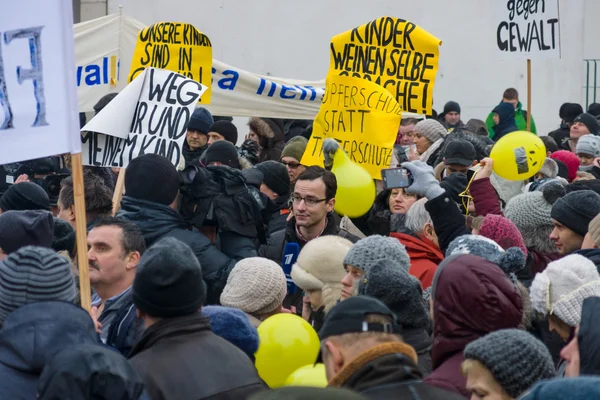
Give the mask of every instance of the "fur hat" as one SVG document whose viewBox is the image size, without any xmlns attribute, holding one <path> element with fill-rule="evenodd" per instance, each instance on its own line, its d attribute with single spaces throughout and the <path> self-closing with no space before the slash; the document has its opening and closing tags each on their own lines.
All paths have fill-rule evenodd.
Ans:
<svg viewBox="0 0 600 400">
<path fill-rule="evenodd" d="M 568 325 L 575 328 L 580 322 L 583 302 L 586 297 L 600 296 L 600 276 L 594 263 L 586 257 L 576 254 L 572 254 L 558 260 L 551 262 L 543 272 L 537 274 L 532 283 L 530 290 L 533 309 L 545 315 L 553 314 Z"/>
<path fill-rule="evenodd" d="M 380 260 L 392 260 L 396 262 L 399 267 L 408 272 L 410 265 L 410 259 L 404 245 L 398 240 L 394 238 L 377 235 L 372 235 L 360 240 L 353 245 L 344 259 L 344 265 L 350 265 L 366 272 Z"/>
<path fill-rule="evenodd" d="M 539 172 L 539 174 L 541 174 L 549 178 L 556 178 L 558 174 L 558 166 L 556 162 L 551 158 L 546 158 L 542 167 Z"/>
<path fill-rule="evenodd" d="M 341 296 L 341 291 L 342 287 L 341 282 L 346 274 L 343 261 L 346 255 L 352 246 L 352 242 L 346 239 L 333 235 L 327 235 L 309 241 L 302 249 L 295 264 L 293 266 L 291 272 L 291 276 L 295 284 L 303 290 L 321 290 L 326 314 L 337 302 Z"/>
</svg>

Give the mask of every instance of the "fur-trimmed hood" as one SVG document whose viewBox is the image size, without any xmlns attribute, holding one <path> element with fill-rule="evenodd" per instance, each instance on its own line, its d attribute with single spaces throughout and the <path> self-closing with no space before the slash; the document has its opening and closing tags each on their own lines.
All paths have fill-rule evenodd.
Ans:
<svg viewBox="0 0 600 400">
<path fill-rule="evenodd" d="M 261 162 L 269 160 L 279 161 L 281 157 L 281 153 L 285 145 L 285 138 L 283 124 L 282 120 L 278 119 L 253 117 L 249 120 L 248 125 L 252 132 L 256 133 L 259 138 L 259 144 L 261 148 L 260 161 Z"/>
</svg>

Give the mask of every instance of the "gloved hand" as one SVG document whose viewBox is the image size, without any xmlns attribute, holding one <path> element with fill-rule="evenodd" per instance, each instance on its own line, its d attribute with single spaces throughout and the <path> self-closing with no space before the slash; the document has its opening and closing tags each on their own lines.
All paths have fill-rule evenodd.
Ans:
<svg viewBox="0 0 600 400">
<path fill-rule="evenodd" d="M 335 140 L 330 138 L 326 138 L 322 146 L 324 157 L 324 162 L 325 168 L 329 170 L 332 168 L 334 160 L 334 155 L 339 148 L 340 148 L 339 143 Z"/>
<path fill-rule="evenodd" d="M 439 182 L 435 179 L 433 168 L 424 162 L 422 161 L 413 161 L 402 163 L 402 166 L 410 171 L 413 177 L 413 184 L 406 189 L 407 193 L 425 197 L 430 200 L 444 194 L 446 192 L 441 187 Z"/>
</svg>

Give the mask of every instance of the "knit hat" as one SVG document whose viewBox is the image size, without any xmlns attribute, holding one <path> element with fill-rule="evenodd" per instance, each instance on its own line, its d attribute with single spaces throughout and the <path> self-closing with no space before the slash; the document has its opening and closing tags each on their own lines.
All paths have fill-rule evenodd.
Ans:
<svg viewBox="0 0 600 400">
<path fill-rule="evenodd" d="M 258 349 L 259 345 L 259 339 L 257 330 L 250 322 L 249 318 L 243 311 L 233 308 L 218 306 L 207 306 L 202 309 L 203 315 L 209 317 L 212 331 L 216 334 L 242 350 L 249 358 L 254 359 L 254 355 Z"/>
<path fill-rule="evenodd" d="M 300 162 L 305 151 L 308 143 L 307 139 L 301 136 L 296 136 L 288 141 L 283 150 L 280 158 L 286 157 L 290 157 L 295 159 Z"/>
<path fill-rule="evenodd" d="M 575 328 L 580 323 L 582 307 L 584 299 L 593 296 L 600 296 L 600 276 L 594 263 L 584 256 L 577 254 L 572 254 L 550 263 L 543 272 L 536 274 L 530 289 L 530 293 L 533 309 L 543 314 L 553 314 L 568 325 Z"/>
<path fill-rule="evenodd" d="M 239 261 L 230 273 L 220 298 L 221 303 L 223 306 L 236 308 L 255 316 L 267 314 L 280 309 L 287 292 L 287 284 L 285 275 L 282 268 L 276 263 L 268 259 L 259 257 L 251 257 Z"/>
<path fill-rule="evenodd" d="M 284 196 L 289 195 L 290 185 L 289 175 L 285 166 L 279 162 L 270 160 L 269 161 L 265 161 L 256 165 L 255 168 L 261 171 L 263 175 L 263 183 L 280 196 Z"/>
<path fill-rule="evenodd" d="M 513 247 L 509 248 L 505 251 L 499 244 L 488 238 L 480 235 L 462 235 L 453 240 L 449 245 L 446 251 L 446 259 L 452 255 L 467 254 L 472 254 L 487 260 L 497 265 L 508 275 L 516 273 L 525 267 L 526 261 L 525 253 L 518 247 Z"/>
<path fill-rule="evenodd" d="M 444 138 L 447 136 L 447 131 L 445 127 L 439 122 L 435 120 L 431 119 L 426 119 L 428 120 L 423 120 L 417 123 L 414 128 L 414 132 L 418 133 L 425 137 L 432 143 Z"/>
<path fill-rule="evenodd" d="M 175 199 L 179 193 L 180 179 L 177 171 L 174 165 L 165 157 L 154 154 L 145 154 L 132 160 L 127 167 L 125 175 L 125 196 L 166 205 L 170 205 Z"/>
<path fill-rule="evenodd" d="M 478 361 L 486 367 L 505 392 L 512 398 L 517 398 L 539 381 L 552 378 L 556 375 L 552 358 L 547 347 L 538 339 L 526 331 L 515 329 L 506 329 L 490 333 L 468 344 L 464 351 L 464 358 Z"/>
<path fill-rule="evenodd" d="M 588 230 L 588 226 L 592 219 L 600 213 L 600 195 L 593 191 L 589 190 L 580 190 L 569 193 L 561 199 L 557 200 L 552 208 L 551 215 L 552 218 L 581 236 L 585 236 Z"/>
<path fill-rule="evenodd" d="M 18 184 L 14 184 L 9 187 L 0 199 L 0 209 L 4 212 L 12 210 L 50 210 L 49 198 L 46 192 L 41 187 L 34 183 L 28 182 L 23 182 Z"/>
<path fill-rule="evenodd" d="M 392 260 L 396 262 L 399 267 L 408 272 L 410 265 L 410 259 L 404 245 L 398 240 L 394 238 L 377 235 L 372 235 L 358 241 L 352 246 L 344 259 L 344 265 L 350 265 L 366 272 L 380 260 Z"/>
<path fill-rule="evenodd" d="M 26 246 L 9 255 L 0 264 L 0 325 L 8 314 L 20 307 L 29 304 L 47 301 L 63 301 L 74 303 L 76 296 L 75 282 L 71 270 L 71 265 L 67 259 L 60 256 L 51 249 L 33 246 Z"/>
<path fill-rule="evenodd" d="M 224 120 L 219 120 L 221 121 L 214 122 L 210 127 L 208 132 L 215 132 L 224 137 L 225 140 L 235 145 L 237 144 L 238 134 L 237 128 L 232 122 Z"/>
<path fill-rule="evenodd" d="M 518 229 L 512 221 L 500 215 L 489 214 L 484 217 L 483 222 L 479 230 L 479 234 L 494 241 L 498 244 L 505 250 L 514 247 L 519 248 L 527 257 L 528 253 L 523 238 Z"/>
<path fill-rule="evenodd" d="M 595 157 L 600 157 L 600 137 L 595 135 L 585 135 L 578 139 L 576 147 L 576 153 L 579 154 L 581 153 Z"/>
<path fill-rule="evenodd" d="M 596 245 L 600 247 L 600 214 L 599 214 L 591 220 L 588 226 L 588 231 L 593 241 Z"/>
<path fill-rule="evenodd" d="M 201 107 L 195 109 L 191 117 L 187 127 L 188 130 L 192 130 L 207 135 L 210 130 L 211 125 L 213 125 L 214 121 L 212 116 L 210 112 L 206 109 Z"/>
<path fill-rule="evenodd" d="M 100 99 L 93 107 L 95 114 L 97 114 L 111 102 L 118 94 L 119 93 L 109 93 L 100 98 Z"/>
<path fill-rule="evenodd" d="M 580 122 L 582 123 L 587 127 L 591 134 L 596 135 L 600 134 L 600 125 L 596 117 L 588 113 L 582 113 L 574 119 L 573 123 Z"/>
<path fill-rule="evenodd" d="M 575 378 L 568 378 L 554 379 L 542 382 L 536 385 L 532 391 L 519 400 L 562 400 L 566 399 L 573 400 L 586 400 L 600 398 L 600 378 L 596 377 L 579 377 Z"/>
<path fill-rule="evenodd" d="M 145 251 L 137 268 L 132 290 L 132 299 L 135 307 L 151 317 L 164 318 L 170 318 L 184 316 L 198 312 L 205 300 L 207 288 L 203 280 L 201 267 L 195 255 L 188 245 L 172 237 L 164 237 Z"/>
<path fill-rule="evenodd" d="M 451 112 L 456 112 L 459 114 L 461 113 L 461 109 L 459 104 L 457 102 L 453 101 L 448 101 L 445 105 L 443 110 L 443 114 L 445 114 Z"/>
<path fill-rule="evenodd" d="M 600 104 L 598 103 L 593 103 L 589 105 L 588 108 L 587 112 L 596 118 L 600 116 Z M 583 113 L 583 110 L 580 112 Z"/>
<path fill-rule="evenodd" d="M 78 344 L 66 347 L 51 358 L 46 364 L 40 377 L 37 388 L 37 399 L 42 400 L 70 399 L 75 400 L 91 399 L 100 400 L 118 399 L 123 400 L 141 400 L 144 390 L 144 382 L 138 375 L 127 359 L 113 349 L 95 344 Z"/>
<path fill-rule="evenodd" d="M 539 174 L 541 174 L 547 177 L 551 178 L 555 178 L 558 174 L 558 166 L 555 160 L 554 160 L 550 158 L 546 158 L 542 167 L 539 172 Z"/>
<path fill-rule="evenodd" d="M 54 251 L 58 252 L 62 251 L 66 251 L 70 254 L 72 253 L 75 247 L 76 242 L 75 235 L 75 231 L 71 225 L 66 221 L 59 218 L 54 218 L 54 233 L 51 247 Z"/>
<path fill-rule="evenodd" d="M 329 235 L 319 237 L 308 242 L 302 249 L 295 264 L 293 266 L 291 272 L 292 279 L 297 286 L 304 290 L 322 290 L 322 298 L 326 314 L 337 302 L 341 296 L 341 291 L 342 287 L 341 282 L 346 273 L 344 267 L 344 259 L 353 244 L 349 240 L 333 235 Z"/>
<path fill-rule="evenodd" d="M 213 143 L 208 147 L 204 153 L 204 161 L 206 165 L 210 165 L 213 162 L 217 162 L 235 169 L 241 169 L 237 151 L 234 145 L 227 141 L 223 140 L 224 141 L 218 141 Z"/>
<path fill-rule="evenodd" d="M 580 163 L 580 161 L 576 154 L 566 150 L 560 150 L 551 154 L 551 158 L 563 162 L 567 166 L 568 172 L 568 180 L 571 181 L 576 178 L 576 176 Z"/>
<path fill-rule="evenodd" d="M 51 247 L 54 233 L 54 221 L 51 212 L 40 210 L 28 210 L 26 211 L 8 211 L 0 215 L 0 248 L 4 253 L 8 254 L 12 253 L 22 247 L 29 246 Z"/>
<path fill-rule="evenodd" d="M 358 288 L 358 294 L 375 298 L 381 301 L 395 313 L 401 326 L 408 329 L 423 328 L 427 327 L 429 319 L 422 298 L 420 281 L 416 278 L 410 275 L 400 266 L 393 260 L 379 260 L 376 264 L 371 267 L 359 281 Z"/>
</svg>

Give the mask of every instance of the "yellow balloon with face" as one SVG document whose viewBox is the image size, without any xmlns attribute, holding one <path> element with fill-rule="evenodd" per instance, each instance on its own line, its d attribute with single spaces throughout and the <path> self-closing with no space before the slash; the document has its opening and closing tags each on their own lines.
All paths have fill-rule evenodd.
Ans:
<svg viewBox="0 0 600 400">
<path fill-rule="evenodd" d="M 546 149 L 542 140 L 534 134 L 526 131 L 517 131 L 506 135 L 499 140 L 493 147 L 489 158 L 494 159 L 493 170 L 498 176 L 508 180 L 526 180 L 538 173 L 542 167 L 546 157 Z"/>
</svg>

